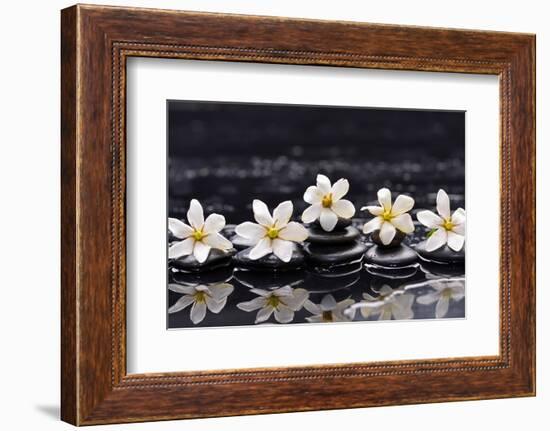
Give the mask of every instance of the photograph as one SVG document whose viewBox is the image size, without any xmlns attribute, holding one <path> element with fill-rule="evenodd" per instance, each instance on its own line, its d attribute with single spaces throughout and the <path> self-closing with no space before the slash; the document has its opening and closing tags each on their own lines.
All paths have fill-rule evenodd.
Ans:
<svg viewBox="0 0 550 431">
<path fill-rule="evenodd" d="M 428 319 L 465 319 L 465 260 L 466 238 L 465 177 L 465 112 L 387 108 L 167 100 L 167 329 L 273 324 L 303 324 Z"/>
</svg>

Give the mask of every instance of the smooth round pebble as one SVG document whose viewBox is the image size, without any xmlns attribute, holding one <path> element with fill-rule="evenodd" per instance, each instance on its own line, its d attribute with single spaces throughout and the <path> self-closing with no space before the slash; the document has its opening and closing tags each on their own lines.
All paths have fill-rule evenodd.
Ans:
<svg viewBox="0 0 550 431">
<path fill-rule="evenodd" d="M 174 268 L 184 271 L 194 272 L 210 270 L 231 264 L 231 258 L 238 252 L 233 248 L 227 251 L 224 251 L 216 249 L 211 249 L 206 261 L 202 263 L 198 262 L 193 255 L 190 255 L 169 261 L 169 265 Z"/>
<path fill-rule="evenodd" d="M 378 245 L 374 245 L 365 253 L 365 262 L 371 264 L 383 267 L 403 267 L 413 265 L 417 260 L 417 255 L 415 251 L 409 247 L 404 245 L 400 245 L 395 247 L 387 247 Z"/>
<path fill-rule="evenodd" d="M 304 246 L 304 250 L 306 253 L 306 257 L 309 262 L 315 265 L 327 266 L 350 263 L 361 259 L 367 249 L 365 245 L 357 241 L 351 244 L 329 245 L 313 244 L 309 243 Z"/>
<path fill-rule="evenodd" d="M 463 264 L 465 260 L 464 246 L 459 252 L 455 252 L 446 245 L 436 250 L 430 252 L 426 250 L 427 241 L 424 241 L 416 245 L 415 249 L 418 254 L 421 258 L 431 262 L 447 264 Z"/>
<path fill-rule="evenodd" d="M 331 232 L 326 232 L 321 229 L 314 227 L 308 228 L 308 233 L 309 235 L 307 239 L 308 242 L 318 244 L 326 244 L 330 245 L 335 244 L 343 244 L 352 242 L 358 238 L 360 234 L 359 230 L 351 226 L 348 226 L 341 231 Z"/>
<path fill-rule="evenodd" d="M 304 265 L 304 254 L 299 248 L 295 247 L 294 248 L 292 256 L 289 262 L 284 262 L 272 253 L 256 260 L 250 259 L 249 254 L 253 247 L 250 247 L 237 253 L 233 259 L 236 266 L 245 268 L 271 270 L 285 270 L 296 269 Z"/>
</svg>

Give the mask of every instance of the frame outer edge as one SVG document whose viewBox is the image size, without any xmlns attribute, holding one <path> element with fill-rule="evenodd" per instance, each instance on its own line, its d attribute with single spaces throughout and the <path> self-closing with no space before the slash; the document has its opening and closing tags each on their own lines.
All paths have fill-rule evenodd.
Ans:
<svg viewBox="0 0 550 431">
<path fill-rule="evenodd" d="M 94 114 L 105 121 L 109 110 L 104 94 L 105 88 L 96 86 L 86 78 L 94 71 L 100 82 L 107 79 L 108 65 L 90 61 L 95 51 L 105 59 L 113 41 L 131 31 L 124 22 L 131 18 L 142 18 L 144 12 L 157 13 L 147 9 L 111 8 L 106 12 L 103 7 L 77 5 L 62 11 L 62 95 L 61 99 L 62 111 L 62 176 L 62 296 L 62 378 L 62 419 L 75 425 L 235 415 L 359 407 L 394 404 L 383 400 L 357 402 L 346 392 L 348 399 L 321 406 L 313 395 L 323 395 L 324 389 L 312 384 L 312 399 L 296 408 L 284 404 L 268 407 L 245 403 L 239 408 L 234 406 L 208 410 L 199 401 L 207 399 L 205 385 L 197 385 L 187 388 L 157 387 L 148 389 L 141 387 L 123 388 L 120 384 L 118 372 L 107 373 L 107 367 L 117 367 L 113 352 L 106 350 L 109 329 L 111 342 L 118 331 L 112 332 L 113 322 L 104 318 L 115 297 L 107 296 L 105 264 L 110 256 L 96 258 L 95 245 L 104 250 L 105 240 L 92 235 L 88 222 L 97 214 L 104 215 L 107 209 L 105 205 L 92 203 L 96 184 L 102 187 L 101 194 L 106 193 L 106 160 L 103 154 L 108 147 L 104 130 L 93 130 Z M 534 262 L 523 262 L 517 271 L 528 273 L 528 278 L 514 292 L 514 300 L 527 306 L 523 321 L 514 316 L 516 324 L 514 349 L 527 349 L 512 356 L 514 367 L 495 374 L 514 386 L 507 391 L 497 391 L 499 384 L 487 385 L 487 372 L 479 369 L 479 391 L 460 392 L 448 397 L 425 398 L 421 396 L 398 399 L 397 404 L 419 403 L 532 395 L 534 391 L 534 346 L 534 311 Z M 533 115 L 512 128 L 513 142 L 518 142 L 518 129 L 528 130 L 528 136 L 524 136 L 525 154 L 517 160 L 521 167 L 530 166 L 529 177 L 517 181 L 528 186 L 525 195 L 515 199 L 534 203 L 534 108 L 534 36 L 504 34 L 502 50 L 492 61 L 506 61 L 514 59 L 518 71 L 527 72 L 528 76 L 513 76 L 512 86 L 523 96 L 525 110 Z M 171 38 L 191 41 L 189 46 L 205 52 L 209 48 L 197 48 L 206 36 L 195 35 L 191 26 L 184 31 L 173 35 L 172 25 L 159 34 L 159 43 Z M 265 387 L 263 382 L 233 382 L 226 380 L 224 385 L 211 392 L 232 397 L 246 389 Z M 147 412 L 148 397 L 159 397 L 156 408 L 176 400 L 178 408 L 166 414 Z M 431 47 L 421 44 L 413 63 L 404 65 L 411 70 L 427 70 L 425 52 Z M 240 53 L 229 61 L 251 61 L 246 55 L 249 47 L 239 48 L 240 35 L 226 47 L 215 48 L 221 50 L 235 50 Z M 232 16 L 227 18 L 231 27 L 241 28 L 243 20 L 247 26 L 252 24 L 252 17 Z M 268 53 L 269 62 L 294 62 L 291 58 L 270 53 L 270 46 L 255 51 Z M 466 73 L 490 70 L 477 52 L 476 68 L 465 68 Z M 173 11 L 185 23 L 194 24 L 198 14 Z M 450 36 L 471 37 L 486 42 L 482 34 L 450 31 Z M 535 223 L 533 206 L 531 217 L 523 228 L 526 235 L 534 234 Z M 289 18 L 288 23 L 294 23 L 296 32 L 305 30 L 297 25 L 322 25 Z M 380 68 L 397 69 L 403 61 L 396 58 Z M 204 59 L 225 58 L 215 50 L 213 54 L 196 54 Z M 535 256 L 534 241 L 524 248 L 530 258 Z M 450 63 L 441 58 L 442 62 L 432 67 L 445 71 Z M 364 25 L 374 31 L 387 33 L 386 27 Z M 284 18 L 261 17 L 273 26 L 275 19 L 287 23 Z M 332 65 L 339 62 L 332 57 L 322 62 Z M 101 269 L 100 275 L 87 270 L 94 266 Z M 211 21 L 218 15 L 201 14 Z M 219 36 L 207 34 L 206 42 Z M 142 19 L 141 26 L 154 25 Z M 297 46 L 297 54 L 302 58 L 301 46 Z M 95 173 L 92 168 L 94 162 L 100 170 Z M 514 101 L 511 106 L 518 110 L 518 102 Z M 528 337 L 521 341 L 521 334 L 526 332 Z M 487 32 L 489 40 L 497 37 Z M 415 29 L 426 33 L 430 29 Z M 322 64 L 317 58 L 312 64 Z M 116 271 L 118 263 L 111 261 Z M 292 42 L 289 53 L 295 50 Z M 356 49 L 350 56 L 358 56 Z M 427 369 L 426 379 L 432 375 Z M 530 63 L 522 66 L 521 60 Z"/>
<path fill-rule="evenodd" d="M 77 187 L 77 144 L 78 56 L 78 7 L 74 6 L 61 11 L 61 174 L 61 340 L 61 407 L 60 414 L 62 420 L 75 425 L 79 423 L 78 394 L 78 343 L 77 310 L 78 306 L 77 293 L 77 207 L 78 192 Z"/>
</svg>

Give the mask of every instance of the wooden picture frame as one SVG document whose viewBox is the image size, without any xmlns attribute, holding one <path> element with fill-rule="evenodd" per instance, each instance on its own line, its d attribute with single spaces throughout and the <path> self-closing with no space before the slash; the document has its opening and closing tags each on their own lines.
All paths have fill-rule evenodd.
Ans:
<svg viewBox="0 0 550 431">
<path fill-rule="evenodd" d="M 61 416 L 64 421 L 80 425 L 360 407 L 525 396 L 535 395 L 535 35 L 522 34 L 232 15 L 79 5 L 62 10 L 61 44 L 62 170 L 62 321 Z M 401 70 L 454 72 L 498 75 L 500 79 L 501 184 L 500 255 L 500 352 L 498 356 L 278 368 L 128 375 L 126 371 L 125 196 L 125 76 L 126 59 L 133 56 L 312 65 Z"/>
</svg>

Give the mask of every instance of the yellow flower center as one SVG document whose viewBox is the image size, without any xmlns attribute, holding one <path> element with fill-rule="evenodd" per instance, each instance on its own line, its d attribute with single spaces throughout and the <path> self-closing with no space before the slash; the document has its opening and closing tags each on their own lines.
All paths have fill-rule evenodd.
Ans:
<svg viewBox="0 0 550 431">
<path fill-rule="evenodd" d="M 267 299 L 267 304 L 272 307 L 276 309 L 279 305 L 281 301 L 280 300 L 277 296 L 273 295 Z"/>
<path fill-rule="evenodd" d="M 454 225 L 451 220 L 448 219 L 444 221 L 443 226 L 448 232 L 454 228 Z"/>
<path fill-rule="evenodd" d="M 267 235 L 270 239 L 274 239 L 278 237 L 279 230 L 274 227 L 270 227 L 267 231 Z"/>
<path fill-rule="evenodd" d="M 391 210 L 385 210 L 382 215 L 382 217 L 384 220 L 385 221 L 391 221 L 392 217 L 393 219 L 392 215 Z"/>
<path fill-rule="evenodd" d="M 333 318 L 332 311 L 323 311 L 322 314 L 322 320 L 325 322 L 332 322 L 333 320 Z"/>
<path fill-rule="evenodd" d="M 325 195 L 322 200 L 322 206 L 326 208 L 330 208 L 331 207 L 333 202 L 332 197 L 332 193 L 328 193 L 330 194 Z"/>
<path fill-rule="evenodd" d="M 195 230 L 192 235 L 196 241 L 200 241 L 206 236 L 203 232 L 202 230 Z"/>
<path fill-rule="evenodd" d="M 201 303 L 205 302 L 206 295 L 205 292 L 201 291 L 197 291 L 194 295 L 195 300 L 197 303 Z"/>
</svg>

